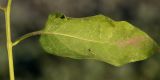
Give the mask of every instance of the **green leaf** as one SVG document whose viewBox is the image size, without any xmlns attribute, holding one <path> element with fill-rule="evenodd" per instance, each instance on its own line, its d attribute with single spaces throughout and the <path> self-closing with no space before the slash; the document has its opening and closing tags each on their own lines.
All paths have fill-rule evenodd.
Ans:
<svg viewBox="0 0 160 80">
<path fill-rule="evenodd" d="M 50 15 L 45 27 L 44 32 L 51 33 L 49 34 L 43 34 L 40 39 L 40 42 L 43 48 L 49 53 L 54 54 L 60 56 L 72 58 L 77 59 L 95 59 L 101 61 L 103 61 L 116 66 L 120 66 L 124 64 L 141 60 L 148 58 L 151 54 L 155 52 L 158 46 L 157 45 L 147 34 L 125 21 L 115 21 L 109 18 L 102 15 L 98 15 L 89 17 L 79 18 L 74 18 L 66 17 L 63 15 L 59 15 L 55 14 L 57 15 Z"/>
</svg>

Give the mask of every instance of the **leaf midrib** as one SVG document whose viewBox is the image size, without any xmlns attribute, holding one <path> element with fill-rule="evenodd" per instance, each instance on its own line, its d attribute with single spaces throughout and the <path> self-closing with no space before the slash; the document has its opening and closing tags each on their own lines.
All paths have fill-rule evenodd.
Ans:
<svg viewBox="0 0 160 80">
<path fill-rule="evenodd" d="M 65 36 L 68 37 L 78 39 L 90 42 L 99 43 L 103 44 L 108 42 L 99 41 L 93 40 L 91 40 L 87 39 L 74 36 L 66 34 L 54 32 L 44 32 L 46 33 L 52 35 L 50 34 L 55 35 Z"/>
</svg>

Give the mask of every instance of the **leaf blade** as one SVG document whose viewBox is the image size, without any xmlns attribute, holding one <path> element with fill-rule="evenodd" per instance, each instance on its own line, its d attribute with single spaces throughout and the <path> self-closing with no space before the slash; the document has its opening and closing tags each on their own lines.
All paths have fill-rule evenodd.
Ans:
<svg viewBox="0 0 160 80">
<path fill-rule="evenodd" d="M 72 18 L 64 17 L 66 18 L 55 17 L 55 15 L 51 15 L 48 21 L 44 30 L 44 32 L 49 32 L 53 34 L 54 35 L 42 35 L 40 39 L 41 44 L 44 49 L 48 52 L 59 56 L 68 57 L 76 59 L 94 59 L 106 62 L 116 66 L 118 66 L 131 62 L 133 62 L 146 59 L 147 58 L 157 49 L 157 44 L 145 33 L 127 22 L 123 21 L 116 21 L 112 20 L 109 18 L 102 15 L 93 16 L 89 17 L 81 18 Z"/>
</svg>

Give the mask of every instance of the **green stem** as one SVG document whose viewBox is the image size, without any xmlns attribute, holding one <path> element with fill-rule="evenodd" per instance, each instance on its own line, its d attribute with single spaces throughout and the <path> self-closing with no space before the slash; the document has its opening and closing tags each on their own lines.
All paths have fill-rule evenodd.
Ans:
<svg viewBox="0 0 160 80">
<path fill-rule="evenodd" d="M 8 2 L 7 6 L 4 10 L 5 15 L 6 27 L 6 31 L 7 45 L 8 58 L 9 64 L 9 70 L 10 76 L 10 80 L 14 80 L 15 79 L 14 76 L 14 67 L 13 60 L 12 47 L 11 35 L 10 24 L 10 18 L 11 10 L 11 6 L 12 0 L 8 0 Z"/>
<path fill-rule="evenodd" d="M 21 42 L 22 41 L 30 37 L 43 34 L 53 34 L 49 32 L 38 31 L 34 31 L 36 32 L 32 32 L 24 35 L 14 42 L 13 42 L 12 46 L 14 46 Z"/>
<path fill-rule="evenodd" d="M 6 9 L 1 7 L 0 6 L 0 10 L 4 11 Z"/>
</svg>

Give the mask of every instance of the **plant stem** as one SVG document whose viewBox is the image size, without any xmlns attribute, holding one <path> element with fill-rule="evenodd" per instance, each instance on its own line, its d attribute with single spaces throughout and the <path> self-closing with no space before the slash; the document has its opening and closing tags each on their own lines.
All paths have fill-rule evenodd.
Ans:
<svg viewBox="0 0 160 80">
<path fill-rule="evenodd" d="M 22 41 L 30 37 L 43 34 L 53 34 L 49 32 L 38 31 L 34 31 L 36 32 L 32 32 L 24 35 L 14 42 L 13 42 L 12 46 L 14 46 L 21 42 Z"/>
<path fill-rule="evenodd" d="M 8 0 L 8 2 L 7 6 L 4 10 L 5 14 L 6 28 L 6 32 L 7 44 L 8 60 L 9 62 L 9 68 L 10 80 L 14 80 L 14 67 L 13 60 L 12 47 L 11 34 L 10 25 L 11 23 L 10 22 L 11 8 L 12 0 Z"/>
<path fill-rule="evenodd" d="M 1 7 L 0 6 L 0 10 L 4 11 L 5 9 Z"/>
</svg>

